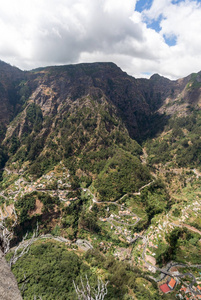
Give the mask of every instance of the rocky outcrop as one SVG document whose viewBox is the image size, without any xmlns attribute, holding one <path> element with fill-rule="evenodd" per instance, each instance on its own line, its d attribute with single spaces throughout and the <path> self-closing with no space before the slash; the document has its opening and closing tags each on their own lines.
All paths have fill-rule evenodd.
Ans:
<svg viewBox="0 0 201 300">
<path fill-rule="evenodd" d="M 2 252 L 0 250 L 0 299 L 3 300 L 22 300 L 22 297 L 18 288 L 17 282 L 13 274 L 4 257 Z"/>
</svg>

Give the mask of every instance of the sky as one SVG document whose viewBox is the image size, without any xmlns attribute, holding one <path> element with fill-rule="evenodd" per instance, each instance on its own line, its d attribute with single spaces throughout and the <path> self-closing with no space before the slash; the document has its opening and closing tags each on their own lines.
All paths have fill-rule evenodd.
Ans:
<svg viewBox="0 0 201 300">
<path fill-rule="evenodd" d="M 81 63 L 86 62 L 114 62 L 124 71 L 137 78 L 142 77 L 150 77 L 154 72 L 174 80 L 201 70 L 201 0 L 69 0 L 0 0 L 0 59 L 23 70 L 28 70 L 43 66 Z"/>
</svg>

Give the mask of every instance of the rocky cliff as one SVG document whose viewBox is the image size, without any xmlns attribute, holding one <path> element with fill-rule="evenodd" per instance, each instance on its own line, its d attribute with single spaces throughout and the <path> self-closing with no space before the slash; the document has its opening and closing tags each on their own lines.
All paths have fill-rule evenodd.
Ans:
<svg viewBox="0 0 201 300">
<path fill-rule="evenodd" d="M 22 300 L 21 294 L 18 288 L 18 286 L 15 278 L 3 255 L 3 254 L 0 250 L 0 299 L 3 300 Z"/>
</svg>

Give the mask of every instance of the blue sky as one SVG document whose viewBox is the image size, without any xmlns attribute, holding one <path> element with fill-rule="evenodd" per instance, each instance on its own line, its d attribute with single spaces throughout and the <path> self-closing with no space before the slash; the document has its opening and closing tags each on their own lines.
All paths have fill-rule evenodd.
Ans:
<svg viewBox="0 0 201 300">
<path fill-rule="evenodd" d="M 144 21 L 147 25 L 148 28 L 151 28 L 158 32 L 160 32 L 161 28 L 160 23 L 163 17 L 162 18 L 162 14 L 156 19 L 152 19 L 147 20 L 145 17 Z M 135 10 L 141 13 L 143 13 L 144 10 L 149 10 L 151 7 L 153 3 L 153 0 L 146 0 L 148 1 L 142 0 L 138 0 L 136 4 Z"/>
<path fill-rule="evenodd" d="M 150 9 L 150 8 L 152 4 L 153 0 L 146 0 L 148 1 L 144 0 L 138 0 L 136 4 L 135 10 L 139 12 L 141 12 L 146 9 Z"/>
<path fill-rule="evenodd" d="M 148 77 L 156 73 L 172 79 L 180 78 L 201 70 L 201 0 L 69 0 L 34 0 L 30 1 L 24 0 L 8 0 L 1 1 L 0 18 L 0 59 L 24 70 L 50 65 L 73 64 L 84 62 L 112 61 L 129 74 L 138 77 Z"/>
<path fill-rule="evenodd" d="M 146 9 L 150 9 L 153 3 L 153 0 L 137 0 L 135 9 L 137 10 L 135 11 L 141 12 Z M 171 0 L 172 4 L 178 4 L 182 2 L 185 2 L 185 0 L 172 0 L 172 2 Z M 195 2 L 201 3 L 201 0 L 191 0 Z"/>
<path fill-rule="evenodd" d="M 163 13 L 162 13 L 156 18 L 151 19 L 149 18 L 144 18 L 143 20 L 145 24 L 146 22 L 147 27 L 152 29 L 159 33 L 161 30 L 161 22 L 164 18 Z M 135 9 L 137 12 L 142 13 L 145 11 L 150 10 L 152 6 L 154 1 L 152 0 L 137 0 L 136 4 Z M 168 36 L 164 34 L 163 37 L 166 44 L 171 47 L 176 45 L 177 43 L 177 37 L 175 34 L 171 34 L 171 36 Z M 171 3 L 178 6 L 181 3 L 186 1 L 184 0 L 170 0 Z M 188 0 L 190 1 L 188 2 L 201 3 L 201 0 Z M 162 1 L 164 0 L 160 0 Z"/>
</svg>

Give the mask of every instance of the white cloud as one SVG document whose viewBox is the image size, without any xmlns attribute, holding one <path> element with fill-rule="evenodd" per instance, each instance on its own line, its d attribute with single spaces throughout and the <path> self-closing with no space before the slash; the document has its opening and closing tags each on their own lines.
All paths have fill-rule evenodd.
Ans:
<svg viewBox="0 0 201 300">
<path fill-rule="evenodd" d="M 144 12 L 143 12 L 145 16 L 151 19 L 157 19 L 160 15 L 164 13 L 165 10 L 171 6 L 171 0 L 154 0 L 152 5 L 150 9 L 148 10 L 144 10 Z"/>
<path fill-rule="evenodd" d="M 10 49 L 15 49 L 15 55 L 11 58 L 17 60 L 19 57 L 19 65 L 22 67 L 40 65 L 53 63 L 68 63 L 78 61 L 80 56 L 83 52 L 93 53 L 95 51 L 100 51 L 104 53 L 111 53 L 119 50 L 123 52 L 129 50 L 128 41 L 130 37 L 137 40 L 141 38 L 140 29 L 137 24 L 133 27 L 133 22 L 128 18 L 132 15 L 135 5 L 135 1 L 128 0 L 124 1 L 120 0 L 116 1 L 112 0 L 80 0 L 76 1 L 66 0 L 45 0 L 41 1 L 35 0 L 31 2 L 26 0 L 21 0 L 17 2 L 13 0 L 7 0 L 2 6 L 0 14 L 0 20 L 2 24 L 0 32 L 4 38 L 0 42 L 0 55 L 6 58 L 4 48 L 6 44 Z"/>
<path fill-rule="evenodd" d="M 148 73 L 158 73 L 170 77 L 180 77 L 201 69 L 201 40 L 200 36 L 201 20 L 201 6 L 195 1 L 186 0 L 175 4 L 170 0 L 154 0 L 150 9 L 141 13 L 134 11 L 136 0 L 34 0 L 30 1 L 24 0 L 7 0 L 1 2 L 0 19 L 0 58 L 23 69 L 28 69 L 40 66 L 83 62 L 104 61 L 113 61 L 130 74 L 138 77 Z M 161 31 L 157 32 L 146 25 L 148 21 L 157 20 L 162 14 Z M 175 46 L 170 47 L 165 42 L 164 37 L 176 36 L 177 42 Z"/>
<path fill-rule="evenodd" d="M 161 29 L 159 33 L 160 37 L 176 37 L 176 45 L 165 49 L 164 53 L 159 54 L 161 65 L 159 68 L 161 73 L 171 77 L 178 77 L 187 75 L 192 72 L 198 72 L 201 68 L 201 51 L 200 53 L 201 45 L 200 31 L 201 25 L 201 5 L 195 1 L 182 1 L 176 4 L 169 0 L 154 0 L 153 4 L 150 10 L 143 12 L 143 18 L 156 19 L 162 15 L 162 19 L 160 23 Z"/>
</svg>

